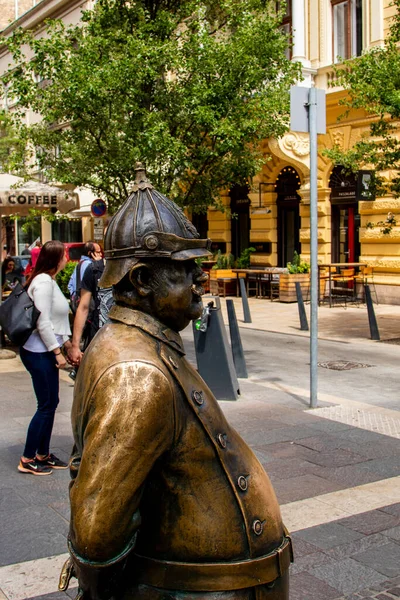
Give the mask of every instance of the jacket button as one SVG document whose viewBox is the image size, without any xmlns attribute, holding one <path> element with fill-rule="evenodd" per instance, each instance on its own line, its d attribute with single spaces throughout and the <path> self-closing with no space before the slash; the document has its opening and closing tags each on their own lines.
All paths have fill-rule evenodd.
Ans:
<svg viewBox="0 0 400 600">
<path fill-rule="evenodd" d="M 178 369 L 178 366 L 174 359 L 170 356 L 168 357 L 171 364 L 175 369 Z"/>
<path fill-rule="evenodd" d="M 192 393 L 192 398 L 198 405 L 202 405 L 204 402 L 203 392 L 201 391 L 194 390 Z"/>
<path fill-rule="evenodd" d="M 225 449 L 227 445 L 226 438 L 226 434 L 220 433 L 217 437 L 218 442 L 221 447 L 221 448 Z"/>
<path fill-rule="evenodd" d="M 253 522 L 252 527 L 254 533 L 259 536 L 260 535 L 262 534 L 264 525 L 261 521 L 257 519 Z"/>
<path fill-rule="evenodd" d="M 245 491 L 247 490 L 248 486 L 247 478 L 245 476 L 241 475 L 242 476 L 239 476 L 237 483 L 240 490 Z"/>
</svg>

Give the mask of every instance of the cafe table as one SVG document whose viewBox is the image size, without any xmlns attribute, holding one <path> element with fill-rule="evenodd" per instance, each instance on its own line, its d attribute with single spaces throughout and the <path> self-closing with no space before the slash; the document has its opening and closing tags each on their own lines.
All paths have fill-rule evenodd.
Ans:
<svg viewBox="0 0 400 600">
<path fill-rule="evenodd" d="M 246 279 L 246 286 L 248 292 L 248 279 L 251 275 L 255 276 L 256 284 L 256 297 L 261 297 L 261 285 L 262 279 L 271 282 L 273 278 L 273 275 L 282 274 L 282 268 L 266 267 L 267 268 L 254 269 L 250 269 L 242 268 L 232 269 L 232 273 L 236 273 L 236 278 L 237 296 L 240 296 L 240 286 L 239 284 L 240 274 L 244 274 Z"/>
<path fill-rule="evenodd" d="M 340 273 L 344 269 L 353 268 L 359 272 L 362 267 L 367 267 L 369 264 L 362 262 L 349 262 L 347 263 L 334 263 L 318 264 L 318 292 L 319 304 L 320 302 L 320 273 L 323 269 L 328 271 L 328 290 L 329 306 L 332 307 L 332 275 L 338 275 L 338 269 Z"/>
</svg>

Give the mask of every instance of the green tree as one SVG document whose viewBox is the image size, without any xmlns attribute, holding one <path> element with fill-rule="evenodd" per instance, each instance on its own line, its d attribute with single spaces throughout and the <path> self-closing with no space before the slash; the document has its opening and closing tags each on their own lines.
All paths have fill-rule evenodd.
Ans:
<svg viewBox="0 0 400 600">
<path fill-rule="evenodd" d="M 21 144 L 18 136 L 12 124 L 12 120 L 10 114 L 4 111 L 0 111 L 0 172 L 5 172 L 5 166 L 16 161 L 19 162 L 24 159 L 24 149 L 23 144 Z"/>
<path fill-rule="evenodd" d="M 3 78 L 9 86 L 9 94 L 20 100 L 14 119 L 20 137 L 28 148 L 41 148 L 37 161 L 50 180 L 88 186 L 97 194 L 108 200 L 111 210 L 115 210 L 126 195 L 134 175 L 135 161 L 143 161 L 155 186 L 183 206 L 192 206 L 195 211 L 218 202 L 219 191 L 236 183 L 244 183 L 258 171 L 263 160 L 259 144 L 264 138 L 281 136 L 288 127 L 289 86 L 300 76 L 300 67 L 285 58 L 288 39 L 279 27 L 281 15 L 277 14 L 275 0 L 224 0 L 217 2 L 194 0 L 143 0 L 136 2 L 124 0 L 98 0 L 93 10 L 84 13 L 81 26 L 66 27 L 59 21 L 48 21 L 44 36 L 36 39 L 34 32 L 18 30 L 7 41 L 16 65 Z M 23 117 L 28 107 L 43 117 L 41 123 L 25 126 Z"/>
<path fill-rule="evenodd" d="M 374 117 L 367 132 L 354 145 L 349 151 L 345 152 L 337 147 L 325 152 L 336 164 L 344 166 L 347 170 L 355 172 L 359 169 L 371 165 L 378 173 L 375 183 L 376 194 L 381 196 L 390 193 L 396 197 L 400 196 L 400 148 L 399 131 L 400 109 L 400 55 L 399 51 L 400 31 L 400 0 L 393 0 L 392 4 L 397 9 L 392 21 L 389 34 L 384 46 L 372 48 L 359 57 L 344 61 L 343 65 L 336 68 L 337 81 L 334 85 L 342 85 L 349 93 L 340 103 L 347 108 L 341 118 L 348 115 L 351 110 L 363 109 L 368 115 Z M 388 181 L 379 175 L 379 171 L 393 170 L 397 173 L 394 178 Z"/>
</svg>

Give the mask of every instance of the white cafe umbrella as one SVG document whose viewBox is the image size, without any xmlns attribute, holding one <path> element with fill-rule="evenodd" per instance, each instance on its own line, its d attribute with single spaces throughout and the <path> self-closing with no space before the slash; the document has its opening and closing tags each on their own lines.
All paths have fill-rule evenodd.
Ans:
<svg viewBox="0 0 400 600">
<path fill-rule="evenodd" d="M 79 208 L 79 197 L 77 193 L 68 191 L 54 185 L 47 184 L 32 180 L 30 181 L 25 181 L 21 178 L 8 174 L 0 174 L 0 215 L 4 215 L 17 214 L 21 216 L 29 214 L 29 210 L 33 208 L 41 210 L 55 209 L 64 214 Z"/>
<path fill-rule="evenodd" d="M 24 216 L 29 214 L 29 210 L 33 208 L 41 210 L 55 209 L 64 214 L 68 213 L 79 208 L 79 197 L 77 193 L 68 191 L 56 186 L 47 184 L 32 180 L 30 181 L 25 181 L 21 178 L 10 174 L 0 173 L 0 241 L 2 245 L 2 216 L 7 216 L 13 214 Z M 2 291 L 1 270 L 0 273 L 0 305 L 2 297 Z M 0 259 L 2 256 L 2 247 L 0 253 Z M 0 341 L 0 353 L 1 351 L 1 339 Z"/>
</svg>

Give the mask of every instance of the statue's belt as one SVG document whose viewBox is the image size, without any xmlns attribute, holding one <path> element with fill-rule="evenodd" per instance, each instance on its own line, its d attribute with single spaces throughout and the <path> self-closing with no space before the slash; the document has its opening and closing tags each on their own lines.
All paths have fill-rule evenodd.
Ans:
<svg viewBox="0 0 400 600">
<path fill-rule="evenodd" d="M 139 575 L 135 583 L 141 583 L 169 590 L 192 591 L 216 591 L 237 590 L 273 582 L 277 578 L 281 576 L 288 568 L 293 559 L 292 545 L 290 536 L 284 536 L 282 544 L 269 554 L 256 558 L 242 561 L 205 563 L 187 563 L 171 561 L 164 561 L 146 557 L 136 554 L 132 557 Z"/>
</svg>

